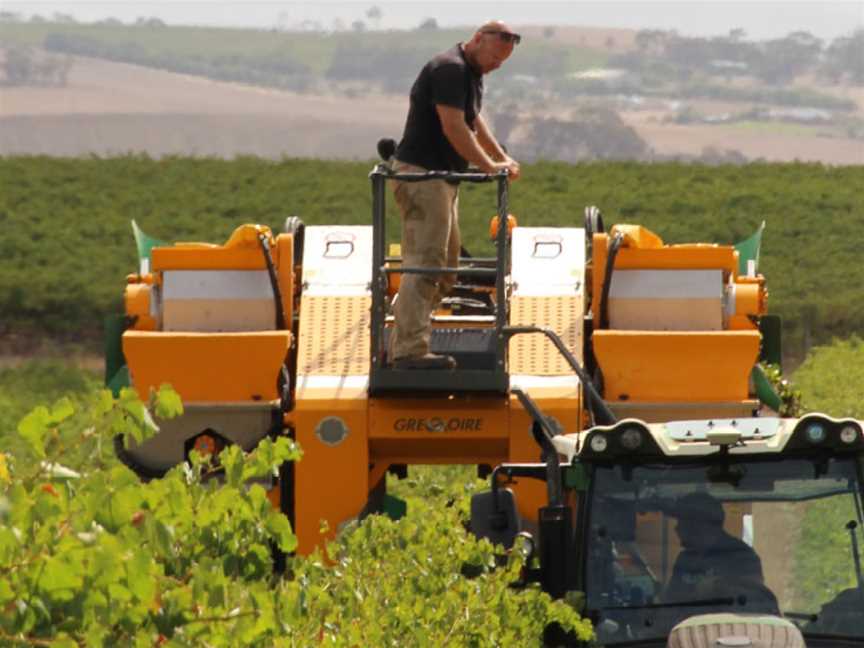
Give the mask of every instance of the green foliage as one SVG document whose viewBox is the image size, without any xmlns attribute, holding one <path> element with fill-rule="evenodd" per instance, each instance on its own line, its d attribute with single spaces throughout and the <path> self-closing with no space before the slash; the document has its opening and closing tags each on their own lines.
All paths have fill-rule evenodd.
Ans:
<svg viewBox="0 0 864 648">
<path fill-rule="evenodd" d="M 64 641 L 80 645 L 154 645 L 173 637 L 175 645 L 191 645 L 201 636 L 216 645 L 250 645 L 268 633 L 273 637 L 279 626 L 262 622 L 261 610 L 278 606 L 280 589 L 272 583 L 271 542 L 286 552 L 297 547 L 287 519 L 273 508 L 263 487 L 276 467 L 300 456 L 290 439 L 264 440 L 249 457 L 234 448 L 224 451 L 232 470 L 223 482 L 196 456 L 192 467 L 179 466 L 164 479 L 144 484 L 114 458 L 111 440 L 118 431 L 142 440 L 155 433 L 148 409 L 172 416 L 181 412 L 175 393 L 162 389 L 147 408 L 127 389 L 115 401 L 108 392 L 92 392 L 86 409 L 76 410 L 67 399 L 50 408 L 38 407 L 21 421 L 18 428 L 31 452 L 4 456 L 0 477 L 0 604 L 6 612 L 0 617 L 0 639 L 4 645 Z"/>
<path fill-rule="evenodd" d="M 545 625 L 555 620 L 587 640 L 593 634 L 587 621 L 580 620 L 573 608 L 562 602 L 553 602 L 536 588 L 519 591 L 508 588 L 521 569 L 521 560 L 515 555 L 507 566 L 495 570 L 495 551 L 488 541 L 479 541 L 464 531 L 462 511 L 473 481 L 462 468 L 419 469 L 405 489 L 415 494 L 410 498 L 408 516 L 397 522 L 377 515 L 347 529 L 326 551 L 337 561 L 329 574 L 317 555 L 295 565 L 295 581 L 300 587 L 291 594 L 302 598 L 303 611 L 321 619 L 324 645 L 427 646 L 484 646 L 537 645 Z M 460 574 L 464 571 L 477 575 L 469 580 Z M 470 483 L 464 487 L 458 479 L 460 475 Z M 455 506 L 448 498 L 459 497 Z"/>
<path fill-rule="evenodd" d="M 802 397 L 801 392 L 795 385 L 785 378 L 780 367 L 776 365 L 767 364 L 763 367 L 765 372 L 766 376 L 780 399 L 782 404 L 777 414 L 781 417 L 795 418 L 803 415 Z"/>
<path fill-rule="evenodd" d="M 835 498 L 815 501 L 808 505 L 801 524 L 800 536 L 797 540 L 793 573 L 796 583 L 797 598 L 794 602 L 795 611 L 818 612 L 820 606 L 847 588 L 856 586 L 856 577 L 853 570 L 848 568 L 852 563 L 850 534 L 845 525 L 857 516 L 853 499 L 849 496 L 843 499 Z M 837 577 L 845 572 L 847 577 L 842 580 Z"/>
<path fill-rule="evenodd" d="M 114 158 L 66 159 L 39 157 L 0 158 L 0 183 L 6 188 L 0 197 L 0 306 L 6 330 L 68 335 L 99 331 L 105 313 L 120 311 L 125 275 L 137 267 L 129 222 L 133 217 L 146 232 L 161 239 L 224 242 L 236 225 L 257 221 L 280 230 L 286 216 L 298 214 L 309 224 L 362 224 L 370 222 L 369 162 L 334 162 L 286 159 L 277 162 L 248 157 L 227 160 L 127 156 Z M 591 163 L 576 165 L 540 163 L 524 167 L 523 178 L 511 188 L 511 209 L 522 225 L 581 225 L 583 206 L 596 203 L 603 209 L 606 223 L 629 222 L 645 224 L 671 243 L 700 241 L 733 243 L 749 236 L 763 219 L 767 221 L 760 268 L 769 280 L 771 310 L 784 318 L 785 352 L 802 359 L 809 345 L 828 342 L 834 336 L 864 335 L 864 306 L 857 289 L 864 280 L 856 232 L 864 218 L 858 187 L 864 185 L 864 167 L 827 167 L 816 164 L 757 164 L 715 167 L 677 164 Z M 496 205 L 493 188 L 464 185 L 460 196 L 461 226 L 465 243 L 476 255 L 492 251 L 485 232 Z M 392 200 L 389 204 L 391 240 L 398 234 Z"/>
<path fill-rule="evenodd" d="M 818 603 L 830 600 L 844 589 L 855 585 L 854 574 L 850 572 L 846 582 L 838 582 L 832 577 L 841 572 L 837 564 L 848 565 L 850 561 L 849 553 L 851 549 L 849 532 L 844 528 L 847 521 L 855 519 L 856 515 L 851 498 L 844 502 L 834 499 L 814 502 L 808 507 L 800 531 L 801 535 L 796 545 L 795 578 L 806 584 L 798 589 L 803 598 L 796 602 L 800 610 L 818 612 Z M 812 349 L 807 359 L 794 373 L 794 383 L 803 395 L 803 405 L 806 410 L 823 412 L 835 417 L 851 417 L 864 418 L 864 404 L 861 396 L 864 383 L 864 340 L 854 337 L 848 340 L 835 340 L 830 344 Z"/>
<path fill-rule="evenodd" d="M 250 455 L 231 445 L 218 457 L 223 470 L 216 474 L 206 458 L 193 453 L 191 465 L 174 468 L 165 478 L 142 484 L 111 452 L 115 433 L 142 440 L 155 433 L 150 411 L 166 417 L 182 413 L 182 405 L 172 390 L 162 387 L 146 406 L 125 389 L 116 400 L 106 391 L 90 391 L 77 407 L 67 398 L 50 407 L 37 407 L 21 420 L 17 430 L 27 444 L 19 453 L 0 453 L 0 610 L 0 645 L 173 646 L 237 646 L 306 645 L 345 646 L 536 645 L 547 623 L 555 621 L 587 640 L 593 632 L 569 604 L 552 600 L 534 587 L 521 592 L 509 588 L 523 565 L 515 554 L 504 567 L 496 568 L 496 550 L 486 541 L 478 541 L 463 529 L 468 494 L 477 483 L 461 468 L 421 469 L 400 487 L 412 504 L 408 515 L 397 523 L 379 515 L 346 525 L 335 542 L 308 558 L 292 558 L 285 579 L 272 572 L 271 545 L 290 553 L 297 545 L 288 519 L 274 509 L 264 489 L 280 464 L 301 459 L 300 449 L 286 438 L 265 439 Z M 466 564 L 473 578 L 462 577 Z"/>
<path fill-rule="evenodd" d="M 804 395 L 804 405 L 808 411 L 820 411 L 836 417 L 850 417 L 864 419 L 864 398 L 862 398 L 862 386 L 864 386 L 864 340 L 856 336 L 846 340 L 834 340 L 831 344 L 813 348 L 806 361 L 797 369 L 794 375 L 796 385 Z"/>
<path fill-rule="evenodd" d="M 53 403 L 62 397 L 69 399 L 74 403 L 78 403 L 100 384 L 99 377 L 89 371 L 81 370 L 59 359 L 30 361 L 19 366 L 0 369 L 0 448 L 13 454 L 24 449 L 26 443 L 16 432 L 18 422 L 40 403 Z"/>
</svg>

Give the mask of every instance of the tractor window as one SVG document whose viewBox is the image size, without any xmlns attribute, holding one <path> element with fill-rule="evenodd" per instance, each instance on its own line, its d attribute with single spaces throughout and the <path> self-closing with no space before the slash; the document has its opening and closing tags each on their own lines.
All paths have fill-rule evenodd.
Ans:
<svg viewBox="0 0 864 648">
<path fill-rule="evenodd" d="M 587 603 L 602 644 L 653 638 L 665 638 L 672 626 L 690 616 L 715 612 L 780 614 L 795 622 L 806 635 L 837 635 L 864 638 L 864 594 L 860 563 L 864 533 L 861 506 L 861 488 L 854 458 L 819 460 L 735 460 L 730 463 L 707 465 L 661 465 L 597 467 L 588 512 L 588 543 L 585 566 Z"/>
</svg>

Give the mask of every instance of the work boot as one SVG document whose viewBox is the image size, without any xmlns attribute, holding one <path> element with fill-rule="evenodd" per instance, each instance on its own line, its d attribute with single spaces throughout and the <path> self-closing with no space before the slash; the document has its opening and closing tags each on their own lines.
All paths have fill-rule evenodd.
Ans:
<svg viewBox="0 0 864 648">
<path fill-rule="evenodd" d="M 415 369 L 446 370 L 451 370 L 456 368 L 457 364 L 453 356 L 428 353 L 421 356 L 411 356 L 395 359 L 393 363 L 393 367 L 400 370 Z"/>
</svg>

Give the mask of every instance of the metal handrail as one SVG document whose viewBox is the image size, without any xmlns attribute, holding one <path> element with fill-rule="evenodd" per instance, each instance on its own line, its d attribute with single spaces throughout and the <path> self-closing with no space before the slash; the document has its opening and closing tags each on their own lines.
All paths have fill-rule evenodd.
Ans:
<svg viewBox="0 0 864 648">
<path fill-rule="evenodd" d="M 493 174 L 488 174 L 477 172 L 453 172 L 432 170 L 422 173 L 405 173 L 395 172 L 391 170 L 383 164 L 379 164 L 373 172 L 374 174 L 379 168 L 384 167 L 384 172 L 388 179 L 399 180 L 409 182 L 418 182 L 439 179 L 447 181 L 482 183 L 491 182 L 503 177 L 507 178 L 507 172 L 503 171 Z"/>
<path fill-rule="evenodd" d="M 497 274 L 497 269 L 491 268 L 455 268 L 451 267 L 437 268 L 411 267 L 401 267 L 397 268 L 383 267 L 379 271 L 389 274 L 458 274 L 466 276 L 493 276 Z"/>
<path fill-rule="evenodd" d="M 459 262 L 466 262 L 476 264 L 484 264 L 495 263 L 497 259 L 494 257 L 465 257 L 459 256 Z M 390 263 L 398 263 L 404 261 L 402 256 L 385 256 L 385 262 Z"/>
</svg>

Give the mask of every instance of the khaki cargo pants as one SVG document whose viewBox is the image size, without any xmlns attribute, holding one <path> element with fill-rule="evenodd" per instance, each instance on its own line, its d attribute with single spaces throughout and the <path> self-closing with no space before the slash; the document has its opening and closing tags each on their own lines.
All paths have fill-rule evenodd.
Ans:
<svg viewBox="0 0 864 648">
<path fill-rule="evenodd" d="M 458 267 L 461 239 L 458 221 L 458 187 L 439 179 L 420 182 L 393 181 L 393 189 L 402 219 L 401 248 L 404 266 L 430 268 Z M 456 280 L 455 273 L 436 275 L 403 274 L 394 308 L 395 325 L 390 338 L 389 355 L 390 360 L 423 355 L 429 352 L 432 313 L 440 301 L 452 288 Z M 426 169 L 396 160 L 393 165 L 393 171 L 405 173 L 425 173 Z"/>
</svg>

